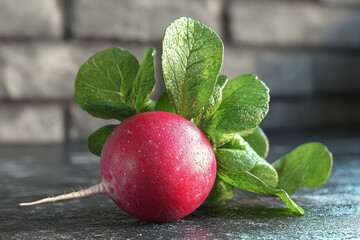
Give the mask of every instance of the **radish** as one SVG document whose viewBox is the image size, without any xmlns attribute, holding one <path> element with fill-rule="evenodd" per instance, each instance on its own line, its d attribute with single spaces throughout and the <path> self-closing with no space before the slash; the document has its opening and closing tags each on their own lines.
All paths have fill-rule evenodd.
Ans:
<svg viewBox="0 0 360 240">
<path fill-rule="evenodd" d="M 125 120 L 115 128 L 108 138 L 103 148 L 101 156 L 101 183 L 80 191 L 48 198 L 33 202 L 19 204 L 23 206 L 102 194 L 108 195 L 122 210 L 139 219 L 156 222 L 165 222 L 179 219 L 191 213 L 203 203 L 211 191 L 216 175 L 216 161 L 213 149 L 206 137 L 194 124 L 182 117 L 171 113 L 163 112 L 148 112 L 138 114 Z"/>
</svg>

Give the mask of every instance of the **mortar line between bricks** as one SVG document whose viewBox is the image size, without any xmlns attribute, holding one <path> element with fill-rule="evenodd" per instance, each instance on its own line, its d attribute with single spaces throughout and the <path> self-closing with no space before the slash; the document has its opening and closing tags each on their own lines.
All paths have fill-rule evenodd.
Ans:
<svg viewBox="0 0 360 240">
<path fill-rule="evenodd" d="M 113 46 L 124 46 L 139 45 L 158 48 L 161 48 L 161 41 L 148 41 L 144 42 L 140 41 L 128 41 L 116 39 L 94 38 L 79 38 L 57 39 L 48 39 L 44 38 L 40 39 L 18 38 L 7 38 L 0 35 L 0 45 L 4 45 L 9 44 L 9 45 L 24 44 L 65 44 L 80 44 L 78 45 L 89 44 L 99 45 L 106 44 L 113 44 Z M 344 46 L 330 46 L 292 45 L 264 44 L 240 43 L 233 42 L 231 39 L 227 39 L 228 45 L 225 46 L 225 50 L 231 47 L 240 49 L 262 51 L 268 50 L 281 51 L 285 52 L 288 51 L 322 51 L 330 53 L 345 53 L 351 55 L 356 55 L 360 54 L 360 47 Z M 229 35 L 231 35 L 230 30 L 229 31 Z"/>
<path fill-rule="evenodd" d="M 320 100 L 334 99 L 341 100 L 360 100 L 360 96 L 358 92 L 328 93 L 317 92 L 316 94 L 310 94 L 288 95 L 279 95 L 271 96 L 271 101 L 279 101 L 283 100 L 290 101 L 297 101 Z M 26 99 L 17 100 L 5 99 L 0 100 L 0 106 L 12 105 L 13 106 L 27 106 L 31 105 L 38 106 L 44 106 L 56 104 L 57 105 L 64 105 L 66 109 L 72 104 L 76 104 L 75 99 L 64 100 L 48 99 L 30 99 L 32 100 Z"/>
<path fill-rule="evenodd" d="M 63 15 L 63 36 L 65 40 L 70 39 L 71 39 L 71 24 L 74 13 L 73 12 L 73 1 L 71 0 L 64 0 L 60 3 L 62 3 Z"/>
<path fill-rule="evenodd" d="M 358 2 L 332 2 L 320 0 L 289 0 L 291 1 L 285 0 L 275 0 L 272 2 L 295 3 L 310 3 L 316 5 L 330 8 L 335 7 L 339 7 L 342 9 L 352 9 L 360 7 L 360 3 Z M 258 0 L 255 2 L 262 3 L 267 3 L 270 1 L 266 0 Z M 246 2 L 249 0 L 236 0 L 234 1 L 239 1 Z"/>
<path fill-rule="evenodd" d="M 313 94 L 319 95 L 321 91 L 321 88 L 319 88 L 319 81 L 316 80 L 316 62 L 315 64 L 316 54 L 317 56 L 318 52 L 311 52 L 309 53 L 311 60 L 311 64 L 309 69 L 310 75 L 310 76 L 313 80 L 312 82 L 313 90 Z"/>
<path fill-rule="evenodd" d="M 265 51 L 269 50 L 281 52 L 296 52 L 311 51 L 315 51 L 331 53 L 342 53 L 352 55 L 359 55 L 360 53 L 360 47 L 342 47 L 320 46 L 298 46 L 268 45 L 270 44 L 265 45 L 247 44 L 243 43 L 239 44 L 233 43 L 228 45 L 228 47 L 225 46 L 225 50 L 228 48 L 232 47 L 233 49 L 244 50 L 252 50 L 260 52 L 261 51 Z"/>
<path fill-rule="evenodd" d="M 313 101 L 326 101 L 330 99 L 333 100 L 354 101 L 360 101 L 360 97 L 359 93 L 354 92 L 352 93 L 347 92 L 345 93 L 325 93 L 317 92 L 316 94 L 312 94 L 294 95 L 279 95 L 271 96 L 271 92 L 270 95 L 270 103 L 276 101 L 285 101 L 287 102 L 292 101 L 296 102 Z"/>
<path fill-rule="evenodd" d="M 65 142 L 69 142 L 70 140 L 70 129 L 71 121 L 70 106 L 71 105 L 68 104 L 64 105 L 63 110 L 64 113 L 63 116 L 64 120 L 63 118 L 64 123 L 63 121 L 64 127 L 63 125 L 64 136 L 64 140 Z"/>
<path fill-rule="evenodd" d="M 128 45 L 142 45 L 161 46 L 161 39 L 157 40 L 142 41 L 140 40 L 126 40 L 115 38 L 90 37 L 86 38 L 82 37 L 71 37 L 63 39 L 64 38 L 48 38 L 44 37 L 40 38 L 18 37 L 12 37 L 0 36 L 0 44 L 25 44 L 46 43 L 50 43 L 57 44 L 61 43 L 70 44 L 106 44 L 110 43 Z"/>
<path fill-rule="evenodd" d="M 224 39 L 225 40 L 224 42 L 232 44 L 231 43 L 231 39 L 230 20 L 229 5 L 230 7 L 229 0 L 224 0 L 222 3 L 222 24 Z"/>
<path fill-rule="evenodd" d="M 58 105 L 65 104 L 72 104 L 76 103 L 75 99 L 64 100 L 58 99 L 21 99 L 17 100 L 11 99 L 1 99 L 0 102 L 0 106 L 9 105 L 15 106 L 22 105 L 26 106 L 31 105 L 36 105 L 34 106 L 42 105 L 46 106 L 47 105 L 60 104 Z"/>
</svg>

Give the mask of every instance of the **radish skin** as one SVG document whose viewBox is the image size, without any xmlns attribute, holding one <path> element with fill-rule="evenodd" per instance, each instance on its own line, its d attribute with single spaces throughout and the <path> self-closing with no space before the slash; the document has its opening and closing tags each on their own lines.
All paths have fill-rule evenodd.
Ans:
<svg viewBox="0 0 360 240">
<path fill-rule="evenodd" d="M 144 112 L 128 118 L 116 127 L 107 139 L 101 152 L 101 182 L 87 189 L 58 196 L 45 198 L 37 201 L 26 203 L 21 203 L 20 206 L 26 206 L 103 194 L 108 196 L 124 211 L 137 218 L 153 222 L 165 222 L 177 220 L 190 214 L 204 202 L 213 187 L 216 175 L 216 158 L 211 145 L 201 130 L 188 120 L 178 115 L 165 112 Z"/>
</svg>

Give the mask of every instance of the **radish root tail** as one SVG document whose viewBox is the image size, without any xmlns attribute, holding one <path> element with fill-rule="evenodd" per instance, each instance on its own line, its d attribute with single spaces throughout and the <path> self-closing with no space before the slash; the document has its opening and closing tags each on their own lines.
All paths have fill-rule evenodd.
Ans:
<svg viewBox="0 0 360 240">
<path fill-rule="evenodd" d="M 56 201 L 72 199 L 81 198 L 96 195 L 101 195 L 106 193 L 104 187 L 101 183 L 90 187 L 86 189 L 82 189 L 79 191 L 61 195 L 54 197 L 48 197 L 37 201 L 25 203 L 20 203 L 20 206 L 27 206 L 40 204 L 45 203 L 53 202 L 55 203 Z"/>
</svg>

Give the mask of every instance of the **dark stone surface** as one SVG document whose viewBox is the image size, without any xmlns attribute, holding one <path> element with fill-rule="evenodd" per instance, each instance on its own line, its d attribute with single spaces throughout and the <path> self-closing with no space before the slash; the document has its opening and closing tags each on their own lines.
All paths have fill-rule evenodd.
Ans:
<svg viewBox="0 0 360 240">
<path fill-rule="evenodd" d="M 301 217 L 293 216 L 279 198 L 271 196 L 262 196 L 238 190 L 233 200 L 216 205 L 202 206 L 190 215 L 178 221 L 167 223 L 150 223 L 133 218 L 122 211 L 106 196 L 99 196 L 28 207 L 18 207 L 19 202 L 36 200 L 52 194 L 57 194 L 92 185 L 100 181 L 99 159 L 88 152 L 86 144 L 48 145 L 4 145 L 0 146 L 0 239 L 145 239 L 330 239 L 360 239 L 360 134 L 333 133 L 325 133 L 288 132 L 283 134 L 270 134 L 271 148 L 270 161 L 291 150 L 294 146 L 306 141 L 316 140 L 324 142 L 334 154 L 333 173 L 325 185 L 316 189 L 300 189 L 292 197 L 307 212 Z"/>
</svg>

